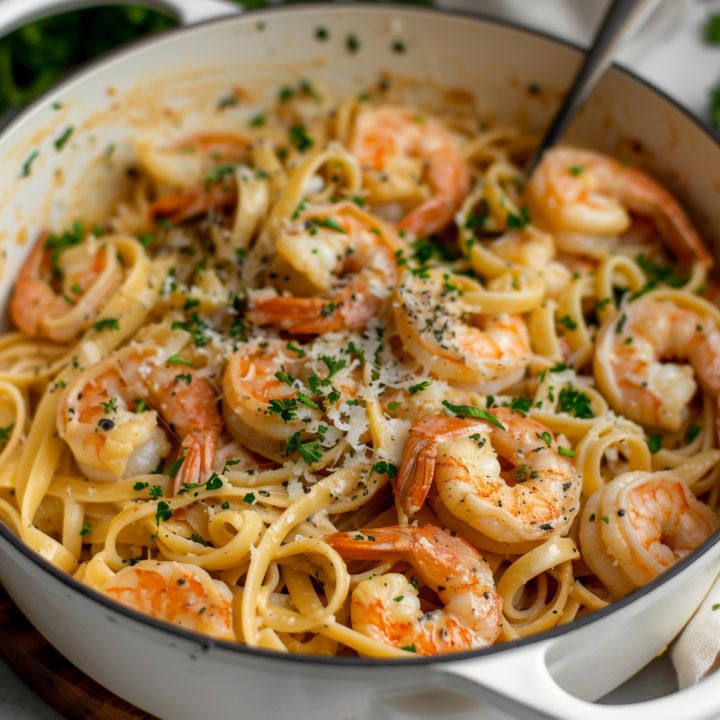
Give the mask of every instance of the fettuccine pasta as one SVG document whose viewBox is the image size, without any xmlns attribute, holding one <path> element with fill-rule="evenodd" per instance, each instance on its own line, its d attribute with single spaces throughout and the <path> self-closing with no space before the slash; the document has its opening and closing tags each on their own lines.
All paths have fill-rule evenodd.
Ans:
<svg viewBox="0 0 720 720">
<path fill-rule="evenodd" d="M 634 166 L 588 150 L 558 148 L 548 151 L 531 178 L 523 169 L 537 138 L 517 128 L 493 126 L 467 96 L 385 79 L 374 89 L 337 104 L 309 80 L 280 89 L 276 105 L 224 112 L 224 125 L 150 131 L 135 139 L 132 189 L 102 225 L 49 229 L 40 234 L 16 281 L 9 312 L 15 329 L 0 338 L 0 518 L 45 559 L 116 602 L 210 636 L 283 652 L 396 658 L 468 650 L 535 634 L 595 611 L 652 579 L 716 532 L 719 491 L 720 316 L 708 275 L 711 259 L 682 207 L 660 183 Z"/>
</svg>

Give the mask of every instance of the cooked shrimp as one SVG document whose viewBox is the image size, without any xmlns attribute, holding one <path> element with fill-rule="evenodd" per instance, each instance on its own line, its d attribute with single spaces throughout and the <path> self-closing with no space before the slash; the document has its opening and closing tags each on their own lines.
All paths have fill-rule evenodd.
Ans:
<svg viewBox="0 0 720 720">
<path fill-rule="evenodd" d="M 696 499 L 685 483 L 671 471 L 655 472 L 634 471 L 622 474 L 590 495 L 582 514 L 579 535 L 583 558 L 592 570 L 616 597 L 620 597 L 654 578 L 701 544 L 718 529 L 717 517 L 708 506 Z"/>
<path fill-rule="evenodd" d="M 524 373 L 530 354 L 529 332 L 522 316 L 504 313 L 484 316 L 475 314 L 473 324 L 468 324 L 467 313 L 474 311 L 465 305 L 460 291 L 455 284 L 455 279 L 438 270 L 430 270 L 425 278 L 407 272 L 397 288 L 394 314 L 399 335 L 406 350 L 433 375 L 442 379 L 476 383 L 479 392 L 498 392 L 519 380 Z"/>
<path fill-rule="evenodd" d="M 236 440 L 263 456 L 279 460 L 283 459 L 283 442 L 296 432 L 309 429 L 308 423 L 319 420 L 321 416 L 316 404 L 307 395 L 302 395 L 294 379 L 302 368 L 303 362 L 296 353 L 287 349 L 286 343 L 276 340 L 256 345 L 247 344 L 232 355 L 226 367 L 222 380 L 223 400 L 223 413 L 228 429 Z"/>
<path fill-rule="evenodd" d="M 470 177 L 466 164 L 459 151 L 458 143 L 448 128 L 437 119 L 423 115 L 412 108 L 390 106 L 363 110 L 357 117 L 350 148 L 362 164 L 371 201 L 381 203 L 396 202 L 415 205 L 401 221 L 399 228 L 419 236 L 433 234 L 449 224 L 469 189 Z M 430 198 L 420 183 L 424 181 L 428 184 Z"/>
<path fill-rule="evenodd" d="M 422 613 L 417 590 L 403 574 L 388 573 L 360 582 L 351 595 L 351 622 L 355 630 L 379 641 L 425 655 L 469 650 L 493 644 L 499 636 L 502 617 L 502 599 L 495 591 L 493 575 L 486 560 L 467 542 L 434 525 L 426 525 L 421 528 L 410 526 L 376 528 L 332 535 L 329 543 L 347 559 L 372 559 L 396 556 L 410 563 L 422 581 L 434 590 L 443 604 L 444 608 Z"/>
<path fill-rule="evenodd" d="M 145 137 L 138 144 L 138 152 L 144 168 L 155 180 L 178 190 L 160 196 L 150 205 L 150 213 L 153 220 L 163 218 L 175 224 L 212 211 L 223 211 L 234 207 L 237 201 L 237 190 L 234 171 L 234 165 L 248 158 L 251 145 L 245 136 L 226 132 L 207 132 L 194 134 L 163 148 L 158 147 L 154 138 Z"/>
<path fill-rule="evenodd" d="M 82 472 L 91 480 L 108 481 L 152 472 L 171 449 L 160 423 L 158 413 L 182 441 L 180 455 L 184 459 L 175 479 L 175 492 L 185 483 L 193 483 L 204 479 L 211 471 L 222 421 L 217 406 L 217 396 L 209 382 L 190 367 L 184 365 L 166 364 L 168 354 L 153 346 L 128 346 L 110 355 L 102 361 L 81 373 L 66 388 L 58 408 L 57 420 L 60 437 L 68 443 Z"/>
<path fill-rule="evenodd" d="M 73 234 L 66 233 L 61 239 L 43 232 L 19 273 L 10 302 L 10 316 L 15 325 L 27 335 L 46 338 L 58 342 L 65 342 L 75 337 L 94 323 L 104 305 L 120 285 L 122 273 L 115 254 L 104 245 L 84 241 L 79 231 Z"/>
<path fill-rule="evenodd" d="M 556 148 L 545 153 L 527 188 L 531 210 L 542 216 L 554 230 L 597 235 L 616 235 L 627 231 L 631 222 L 630 212 L 651 218 L 669 246 L 679 259 L 686 262 L 699 261 L 709 265 L 712 261 L 686 213 L 672 195 L 655 180 L 636 168 L 628 167 L 609 157 L 595 152 L 570 148 Z"/>
<path fill-rule="evenodd" d="M 441 413 L 430 414 L 412 426 L 405 448 L 395 488 L 398 510 L 410 518 L 421 508 L 434 480 L 440 498 L 450 512 L 489 538 L 510 543 L 547 539 L 568 529 L 579 507 L 581 479 L 570 460 L 559 454 L 557 444 L 548 428 L 534 420 L 505 408 L 489 410 L 497 424 L 482 419 L 449 417 Z"/>
<path fill-rule="evenodd" d="M 687 406 L 697 390 L 694 373 L 706 392 L 720 401 L 720 332 L 714 319 L 666 300 L 655 299 L 650 295 L 632 302 L 605 323 L 598 335 L 594 364 L 595 374 L 600 388 L 615 410 L 644 425 L 671 430 L 680 429 L 688 416 Z M 678 364 L 675 360 L 686 360 L 690 365 Z"/>
<path fill-rule="evenodd" d="M 270 325 L 300 335 L 311 335 L 348 329 L 360 329 L 379 313 L 394 288 L 397 274 L 393 243 L 385 226 L 350 203 L 342 203 L 323 209 L 316 208 L 306 212 L 290 224 L 277 243 L 277 252 L 297 271 L 306 277 L 324 295 L 308 297 L 257 295 L 247 318 L 258 325 Z"/>
<path fill-rule="evenodd" d="M 179 188 L 199 187 L 207 180 L 209 171 L 221 165 L 225 168 L 227 163 L 238 163 L 249 158 L 251 143 L 245 135 L 226 132 L 204 132 L 194 134 L 164 145 L 164 138 L 159 139 L 154 135 L 145 136 L 137 142 L 137 151 L 142 167 L 157 182 L 163 185 Z"/>
<path fill-rule="evenodd" d="M 235 640 L 232 618 L 232 594 L 224 582 L 214 579 L 203 569 L 194 565 L 170 561 L 143 560 L 130 567 L 123 568 L 101 588 L 102 592 L 124 605 L 162 620 L 223 640 Z"/>
</svg>

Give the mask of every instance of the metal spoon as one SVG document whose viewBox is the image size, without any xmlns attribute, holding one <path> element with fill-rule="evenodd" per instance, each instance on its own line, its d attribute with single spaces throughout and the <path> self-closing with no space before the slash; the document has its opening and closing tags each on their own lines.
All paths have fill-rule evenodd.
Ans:
<svg viewBox="0 0 720 720">
<path fill-rule="evenodd" d="M 601 25 L 587 54 L 576 75 L 570 88 L 530 162 L 527 169 L 528 175 L 533 172 L 546 150 L 555 144 L 562 135 L 578 109 L 599 81 L 608 67 L 621 40 L 645 11 L 649 11 L 652 5 L 656 4 L 657 0 L 613 0 L 605 15 Z"/>
</svg>

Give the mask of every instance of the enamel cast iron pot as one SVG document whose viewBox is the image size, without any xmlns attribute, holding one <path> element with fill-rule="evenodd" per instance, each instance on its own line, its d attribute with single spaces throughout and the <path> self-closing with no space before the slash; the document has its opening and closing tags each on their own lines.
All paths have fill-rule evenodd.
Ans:
<svg viewBox="0 0 720 720">
<path fill-rule="evenodd" d="M 715 536 L 655 581 L 606 608 L 576 622 L 533 637 L 471 653 L 396 661 L 286 655 L 213 640 L 119 606 L 51 566 L 0 523 L 0 581 L 33 624 L 63 655 L 104 686 L 148 712 L 173 720 L 202 718 L 382 719 L 415 717 L 454 718 L 498 717 L 498 708 L 518 717 L 698 719 L 714 717 L 720 709 L 720 675 L 685 691 L 638 705 L 614 707 L 591 704 L 647 664 L 681 629 L 700 602 L 720 569 L 720 544 Z M 132 159 L 131 140 L 144 130 L 192 118 L 195 108 L 214 108 L 219 97 L 235 86 L 276 88 L 301 76 L 316 79 L 340 97 L 373 84 L 384 69 L 473 92 L 501 121 L 539 130 L 547 120 L 582 57 L 577 49 L 547 37 L 498 23 L 425 9 L 383 5 L 331 5 L 295 6 L 239 15 L 236 6 L 217 0 L 147 0 L 148 5 L 171 11 L 186 24 L 196 23 L 116 53 L 53 90 L 13 122 L 0 136 L 0 304 L 6 304 L 17 272 L 41 226 L 61 227 L 82 216 L 89 224 L 106 215 Z M 616 154 L 641 142 L 643 164 L 665 181 L 688 208 L 708 242 L 719 241 L 720 217 L 720 146 L 705 129 L 670 100 L 628 72 L 611 69 L 575 123 L 568 141 Z M 84 0 L 1 0 L 0 32 L 6 33 L 32 19 L 95 3 Z M 75 128 L 71 139 L 59 152 L 52 142 L 68 127 Z M 29 158 L 33 161 L 28 177 L 20 177 Z"/>
</svg>

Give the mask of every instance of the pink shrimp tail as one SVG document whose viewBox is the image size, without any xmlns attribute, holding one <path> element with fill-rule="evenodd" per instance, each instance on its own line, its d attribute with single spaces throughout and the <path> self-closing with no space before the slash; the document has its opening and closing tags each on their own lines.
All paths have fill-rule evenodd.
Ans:
<svg viewBox="0 0 720 720">
<path fill-rule="evenodd" d="M 421 530 L 413 526 L 391 526 L 382 528 L 370 528 L 349 532 L 343 532 L 332 534 L 325 540 L 345 558 L 350 559 L 375 559 L 393 555 L 402 556 L 411 551 L 415 534 Z"/>
<path fill-rule="evenodd" d="M 218 434 L 214 429 L 204 431 L 192 431 L 184 438 L 181 448 L 181 453 L 185 450 L 184 460 L 175 477 L 173 489 L 173 494 L 177 495 L 179 491 L 186 483 L 193 484 L 204 482 L 212 471 L 217 448 Z"/>
<path fill-rule="evenodd" d="M 407 517 L 413 517 L 423 505 L 432 484 L 437 456 L 437 443 L 432 440 L 415 435 L 410 437 L 406 444 L 401 465 L 395 485 L 395 494 L 398 507 Z"/>
<path fill-rule="evenodd" d="M 708 252 L 689 218 L 681 206 L 669 192 L 653 179 L 641 171 L 634 168 L 622 167 L 618 171 L 622 181 L 622 197 L 630 209 L 638 213 L 652 218 L 661 234 L 665 238 L 672 250 L 680 260 L 688 263 L 696 261 L 709 266 L 713 264 L 712 256 Z"/>
<path fill-rule="evenodd" d="M 372 560 L 395 555 L 409 562 L 427 578 L 431 579 L 437 574 L 443 574 L 450 568 L 455 568 L 459 571 L 476 565 L 483 560 L 475 548 L 462 538 L 450 535 L 447 531 L 435 525 L 428 524 L 421 527 L 402 525 L 374 528 L 366 528 L 361 530 L 332 534 L 325 540 L 345 558 Z"/>
</svg>

